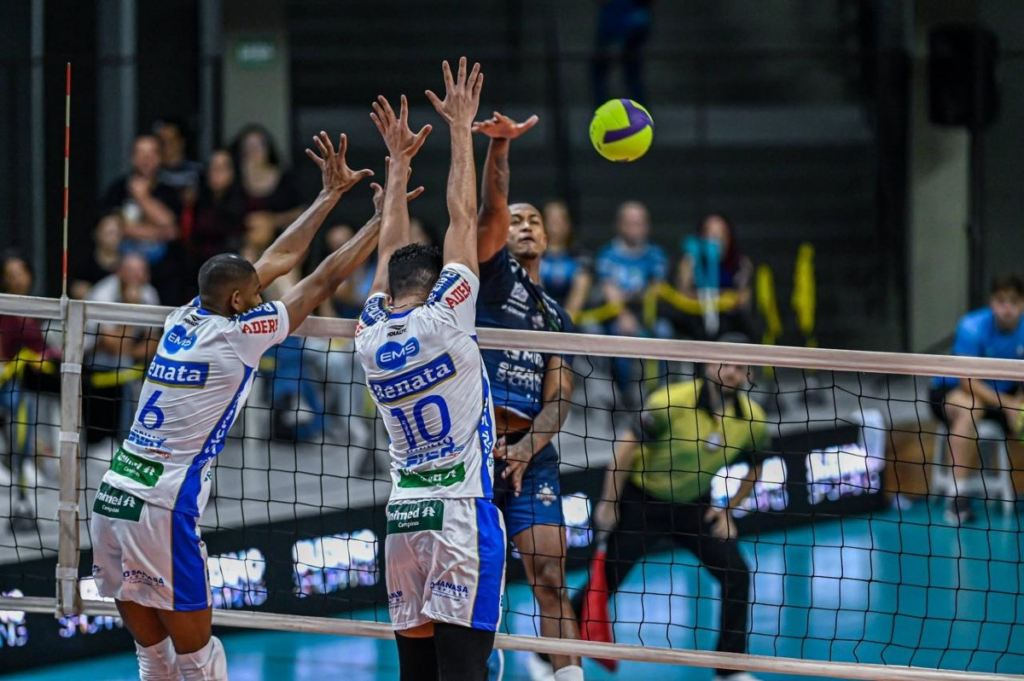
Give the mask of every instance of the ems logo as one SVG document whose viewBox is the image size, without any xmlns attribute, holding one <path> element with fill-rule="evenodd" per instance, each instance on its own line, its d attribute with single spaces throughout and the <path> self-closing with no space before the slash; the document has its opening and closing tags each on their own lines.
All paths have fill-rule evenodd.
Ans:
<svg viewBox="0 0 1024 681">
<path fill-rule="evenodd" d="M 394 341 L 388 342 L 381 346 L 376 354 L 376 360 L 378 365 L 381 369 L 389 371 L 401 369 L 405 366 L 409 358 L 414 356 L 419 353 L 420 349 L 419 341 L 414 337 L 407 340 L 404 344 Z"/>
<path fill-rule="evenodd" d="M 449 307 L 453 309 L 458 305 L 469 299 L 471 294 L 471 288 L 468 281 L 463 280 L 446 295 L 445 302 Z"/>
<path fill-rule="evenodd" d="M 163 342 L 163 347 L 165 352 L 173 355 L 180 351 L 187 350 L 194 346 L 196 342 L 196 336 L 189 336 L 186 328 L 182 325 L 175 325 L 165 336 Z"/>
<path fill-rule="evenodd" d="M 525 287 L 522 283 L 516 281 L 510 295 L 512 299 L 525 303 L 529 298 L 529 294 Z"/>
<path fill-rule="evenodd" d="M 551 485 L 545 483 L 541 485 L 540 489 L 536 495 L 536 497 L 544 506 L 549 507 L 557 500 L 557 498 Z"/>
</svg>

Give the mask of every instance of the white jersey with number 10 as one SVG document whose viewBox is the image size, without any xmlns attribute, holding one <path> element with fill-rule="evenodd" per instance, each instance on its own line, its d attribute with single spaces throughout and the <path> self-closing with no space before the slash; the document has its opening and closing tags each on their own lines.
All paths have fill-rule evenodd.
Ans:
<svg viewBox="0 0 1024 681">
<path fill-rule="evenodd" d="M 425 498 L 492 498 L 494 423 L 489 384 L 475 335 L 476 301 L 479 289 L 479 278 L 463 265 L 450 263 L 444 269 L 424 305 L 396 314 L 385 307 L 385 294 L 375 294 L 366 301 L 356 332 L 356 350 L 367 377 L 367 385 L 387 427 L 390 439 L 392 501 Z"/>
</svg>

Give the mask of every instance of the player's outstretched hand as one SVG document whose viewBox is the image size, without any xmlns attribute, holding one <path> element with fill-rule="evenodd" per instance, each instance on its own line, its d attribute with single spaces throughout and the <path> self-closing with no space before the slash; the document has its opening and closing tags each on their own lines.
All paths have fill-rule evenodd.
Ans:
<svg viewBox="0 0 1024 681">
<path fill-rule="evenodd" d="M 425 125 L 419 132 L 414 134 L 408 124 L 408 106 L 406 97 L 402 94 L 401 99 L 400 113 L 397 117 L 388 100 L 383 96 L 378 96 L 378 100 L 372 104 L 373 110 L 370 116 L 385 141 L 391 158 L 401 162 L 408 163 L 419 151 L 432 129 L 431 125 Z"/>
<path fill-rule="evenodd" d="M 365 169 L 354 171 L 348 167 L 345 156 L 347 151 L 347 137 L 344 133 L 340 136 L 338 152 L 326 132 L 321 131 L 318 136 L 312 137 L 320 153 L 319 155 L 308 148 L 304 152 L 321 168 L 323 187 L 324 191 L 344 194 L 357 184 L 364 178 L 374 175 L 373 170 Z"/>
<path fill-rule="evenodd" d="M 375 182 L 370 185 L 373 190 L 373 202 L 376 214 L 378 217 L 382 215 L 385 195 L 386 191 L 387 176 L 390 168 L 390 157 L 385 157 L 385 182 L 383 186 Z M 425 187 L 421 186 L 413 190 L 408 192 L 406 196 L 408 202 L 412 201 L 425 191 Z M 411 177 L 411 166 L 407 174 Z"/>
<path fill-rule="evenodd" d="M 467 77 L 467 58 L 460 57 L 458 75 L 454 79 L 448 61 L 443 62 L 442 67 L 446 89 L 446 95 L 443 101 L 429 89 L 425 93 L 436 110 L 451 127 L 467 127 L 471 126 L 479 108 L 479 99 L 484 77 L 480 70 L 480 64 L 475 62 Z"/>
<path fill-rule="evenodd" d="M 539 119 L 537 115 L 532 115 L 522 123 L 518 123 L 509 117 L 495 111 L 492 118 L 484 121 L 474 122 L 472 128 L 473 133 L 481 133 L 493 139 L 505 139 L 510 140 L 518 138 L 535 126 Z"/>
</svg>

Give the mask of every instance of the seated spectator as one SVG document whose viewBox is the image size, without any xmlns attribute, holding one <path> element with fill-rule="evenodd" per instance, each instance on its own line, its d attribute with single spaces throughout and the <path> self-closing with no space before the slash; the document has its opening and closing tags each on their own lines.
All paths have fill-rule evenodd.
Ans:
<svg viewBox="0 0 1024 681">
<path fill-rule="evenodd" d="M 324 303 L 318 313 L 322 316 L 352 319 L 357 319 L 369 295 L 376 264 L 370 259 L 362 263 L 339 287 L 332 298 Z M 342 224 L 332 227 L 326 231 L 325 241 L 328 252 L 333 252 L 339 249 L 353 237 L 355 232 L 351 226 Z"/>
<path fill-rule="evenodd" d="M 690 299 L 699 300 L 705 309 L 704 320 L 706 327 L 704 337 L 714 337 L 722 333 L 738 332 L 752 338 L 757 336 L 751 311 L 754 267 L 750 259 L 741 252 L 736 238 L 734 224 L 722 213 L 711 213 L 702 220 L 697 236 L 685 240 L 685 251 L 679 266 L 676 285 L 679 292 Z M 719 302 L 728 309 L 719 310 Z"/>
<path fill-rule="evenodd" d="M 176 119 L 166 118 L 154 122 L 152 131 L 162 142 L 163 160 L 159 175 L 160 182 L 175 189 L 179 192 L 180 203 L 184 206 L 194 205 L 202 182 L 203 168 L 201 163 L 187 158 L 187 142 L 184 124 Z"/>
<path fill-rule="evenodd" d="M 39 392 L 46 391 L 55 393 L 59 391 L 58 366 L 52 360 L 58 358 L 59 351 L 46 346 L 43 326 L 39 319 L 12 315 L 0 315 L 0 416 L 4 423 L 5 448 L 10 457 L 5 465 L 0 463 L 0 476 L 12 481 L 17 490 L 12 497 L 11 522 L 16 530 L 35 528 L 35 508 L 27 488 L 34 487 L 37 477 L 36 445 L 49 449 L 44 443 L 37 443 L 36 429 Z M 33 273 L 28 261 L 14 250 L 4 254 L 2 265 L 2 292 L 15 295 L 30 295 L 33 288 Z"/>
<path fill-rule="evenodd" d="M 194 220 L 191 232 L 187 239 L 197 264 L 200 265 L 213 256 L 227 252 L 236 252 L 242 248 L 245 232 L 244 216 L 245 198 L 237 181 L 234 162 L 230 153 L 222 149 L 214 152 L 211 156 L 205 182 L 200 189 L 194 215 Z"/>
<path fill-rule="evenodd" d="M 642 323 L 645 294 L 650 286 L 664 281 L 667 274 L 667 256 L 661 247 L 649 243 L 649 217 L 647 209 L 642 203 L 631 201 L 622 204 L 617 211 L 616 230 L 618 236 L 598 253 L 596 266 L 598 282 L 606 303 L 616 316 L 605 325 L 605 332 L 625 336 L 652 335 L 663 336 L 668 334 L 656 324 L 655 328 L 645 329 Z M 612 362 L 612 375 L 627 408 L 634 408 L 640 398 L 637 376 L 640 366 L 639 361 L 616 357 Z"/>
<path fill-rule="evenodd" d="M 93 233 L 93 248 L 73 266 L 71 283 L 69 288 L 70 296 L 75 299 L 85 299 L 93 285 L 116 271 L 120 262 L 123 233 L 123 219 L 120 213 L 112 213 L 101 218 Z"/>
<path fill-rule="evenodd" d="M 962 489 L 964 484 L 979 468 L 980 458 L 978 443 L 977 422 L 987 418 L 998 423 L 1008 435 L 1007 446 L 1013 449 L 1010 455 L 1019 455 L 1024 449 L 1024 398 L 1019 381 L 966 379 L 941 377 L 933 380 L 930 401 L 935 416 L 948 425 L 948 441 L 956 488 Z M 993 279 L 988 307 L 967 313 L 958 323 L 953 349 L 953 355 L 1024 360 L 1024 281 L 1015 275 Z M 945 514 L 948 522 L 958 524 L 974 520 L 970 499 L 959 494 L 948 500 Z"/>
<path fill-rule="evenodd" d="M 151 270 L 155 287 L 163 298 L 172 301 L 180 300 L 181 266 L 184 256 L 178 241 L 181 206 L 177 190 L 161 182 L 159 176 L 162 163 L 162 150 L 159 138 L 152 135 L 142 135 L 136 139 L 133 149 L 131 172 L 111 185 L 102 204 L 105 212 L 118 212 L 122 215 L 124 228 L 124 251 L 138 253 L 147 259 Z"/>
<path fill-rule="evenodd" d="M 84 415 L 88 441 L 97 442 L 105 437 L 125 436 L 132 417 L 133 385 L 141 382 L 144 364 L 155 351 L 159 336 L 158 329 L 120 325 L 100 325 L 92 322 L 86 328 L 85 356 L 86 374 L 83 378 Z M 116 273 L 105 278 L 96 284 L 87 295 L 88 301 L 158 305 L 160 301 L 157 291 L 149 283 L 149 272 L 146 260 L 137 254 L 129 253 L 123 257 Z"/>
<path fill-rule="evenodd" d="M 649 242 L 649 216 L 646 208 L 642 203 L 631 201 L 621 205 L 617 213 L 616 230 L 618 236 L 597 254 L 597 276 L 602 294 L 606 302 L 623 306 L 609 331 L 620 335 L 635 336 L 641 333 L 641 309 L 644 295 L 649 285 L 665 280 L 667 273 L 667 257 L 663 249 Z"/>
<path fill-rule="evenodd" d="M 302 213 L 301 200 L 291 175 L 281 169 L 279 154 L 267 130 L 260 125 L 250 124 L 240 132 L 232 145 L 232 151 L 245 199 L 244 211 L 247 242 L 259 253 L 273 240 L 277 231 L 286 227 Z"/>
<path fill-rule="evenodd" d="M 592 266 L 592 258 L 573 248 L 573 232 L 571 218 L 566 204 L 561 201 L 550 201 L 543 206 L 544 222 L 547 239 L 547 248 L 541 261 L 540 272 L 542 284 L 546 292 L 572 316 L 576 317 L 582 309 L 589 295 L 593 281 Z"/>
</svg>

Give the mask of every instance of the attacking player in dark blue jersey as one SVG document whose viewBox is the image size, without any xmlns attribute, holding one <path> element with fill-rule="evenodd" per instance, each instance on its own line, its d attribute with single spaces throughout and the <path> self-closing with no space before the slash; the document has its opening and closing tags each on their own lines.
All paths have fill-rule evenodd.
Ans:
<svg viewBox="0 0 1024 681">
<path fill-rule="evenodd" d="M 566 593 L 565 576 L 566 537 L 561 506 L 558 454 L 551 441 L 567 418 L 573 385 L 570 358 L 560 355 L 514 350 L 485 350 L 482 355 L 490 377 L 498 433 L 505 441 L 495 449 L 495 500 L 504 513 L 507 532 L 521 555 L 526 573 L 541 611 L 541 635 L 552 638 L 579 639 L 578 625 Z M 481 288 L 477 304 L 477 326 L 482 327 L 566 332 L 574 330 L 570 317 L 541 287 L 539 269 L 547 242 L 541 213 L 532 204 L 508 204 L 509 173 L 508 154 L 510 140 L 526 132 L 538 121 L 535 116 L 520 124 L 496 112 L 493 119 L 474 124 L 474 130 L 491 138 L 482 181 L 482 204 L 478 220 L 478 248 Z M 551 656 L 556 681 L 583 681 L 579 657 Z"/>
</svg>

